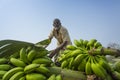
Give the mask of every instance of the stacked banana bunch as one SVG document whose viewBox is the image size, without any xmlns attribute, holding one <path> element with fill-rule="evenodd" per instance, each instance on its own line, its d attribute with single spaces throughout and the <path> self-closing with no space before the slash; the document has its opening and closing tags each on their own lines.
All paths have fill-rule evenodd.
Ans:
<svg viewBox="0 0 120 80">
<path fill-rule="evenodd" d="M 45 49 L 43 47 L 39 48 L 35 47 L 28 47 L 26 48 L 22 48 L 19 53 L 19 57 L 15 58 L 17 57 L 11 57 L 9 61 L 9 65 L 5 63 L 7 62 L 6 61 L 2 59 L 0 59 L 1 60 L 0 63 L 1 61 L 0 67 L 1 71 L 0 69 L 0 78 L 3 80 L 48 80 L 46 79 L 52 80 L 48 78 L 52 76 L 53 75 L 49 75 L 50 71 L 47 67 L 50 67 L 53 62 L 52 61 L 48 56 L 47 58 L 47 54 L 50 53 Z M 60 80 L 62 79 L 58 79 L 56 80 Z M 12 65 L 12 69 L 11 67 Z"/>
<path fill-rule="evenodd" d="M 0 78 L 2 78 L 2 77 L 6 72 L 12 68 L 11 64 L 10 66 L 9 63 L 8 59 L 4 58 L 0 58 Z"/>
<path fill-rule="evenodd" d="M 112 64 L 111 65 L 114 70 L 112 74 L 112 75 L 115 79 L 116 80 L 120 80 L 120 61 L 119 60 L 114 63 Z"/>
<path fill-rule="evenodd" d="M 85 72 L 87 76 L 88 75 L 92 75 L 95 74 L 96 76 L 101 78 L 103 80 L 113 80 L 111 76 L 111 73 L 114 71 L 108 63 L 108 62 L 105 56 L 104 55 L 99 55 L 100 54 L 101 54 L 102 44 L 95 39 L 91 39 L 90 41 L 81 39 L 79 40 L 74 40 L 74 45 L 69 45 L 67 46 L 65 51 L 62 53 L 58 59 L 58 60 L 61 64 L 62 69 L 63 68 L 75 70 Z M 93 55 L 96 54 L 97 54 L 97 55 Z"/>
</svg>

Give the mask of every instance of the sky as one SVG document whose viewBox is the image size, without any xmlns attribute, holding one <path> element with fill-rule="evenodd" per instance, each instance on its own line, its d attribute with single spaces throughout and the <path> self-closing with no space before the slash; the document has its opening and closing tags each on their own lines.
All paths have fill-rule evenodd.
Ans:
<svg viewBox="0 0 120 80">
<path fill-rule="evenodd" d="M 101 42 L 102 45 L 106 47 L 110 43 L 115 43 L 120 44 L 120 35 L 119 37 L 120 31 L 120 0 L 0 0 L 0 40 L 5 40 L 7 39 L 24 41 L 34 43 L 36 43 L 42 40 L 47 39 L 53 27 L 52 25 L 55 18 L 59 18 L 60 19 L 63 26 L 67 28 L 68 31 L 73 44 L 74 39 L 80 40 L 78 39 L 89 40 L 94 38 L 98 40 L 97 41 Z M 56 48 L 56 40 L 57 39 L 53 38 L 52 42 L 48 47 L 48 49 L 52 49 Z"/>
</svg>

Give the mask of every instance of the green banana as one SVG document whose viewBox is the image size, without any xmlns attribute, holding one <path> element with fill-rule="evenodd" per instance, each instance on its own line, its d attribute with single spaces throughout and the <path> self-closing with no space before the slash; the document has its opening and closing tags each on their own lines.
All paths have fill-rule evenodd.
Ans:
<svg viewBox="0 0 120 80">
<path fill-rule="evenodd" d="M 94 43 L 98 42 L 97 41 L 96 39 L 92 39 L 87 43 L 87 47 L 91 49 L 94 47 Z"/>
<path fill-rule="evenodd" d="M 93 56 L 92 60 L 91 67 L 94 74 L 103 79 L 106 79 L 107 72 L 106 71 L 101 65 L 98 64 L 100 63 L 97 63 L 95 58 Z"/>
<path fill-rule="evenodd" d="M 41 66 L 37 68 L 36 67 L 35 71 L 38 72 L 42 73 L 46 75 L 49 73 L 50 73 L 50 71 L 47 67 Z"/>
<path fill-rule="evenodd" d="M 65 60 L 61 63 L 61 67 L 64 68 L 66 68 L 68 66 L 68 62 L 69 61 Z"/>
<path fill-rule="evenodd" d="M 86 64 L 85 69 L 85 73 L 88 75 L 92 75 L 93 74 L 91 66 L 91 56 L 89 56 L 89 58 Z"/>
<path fill-rule="evenodd" d="M 88 40 L 84 40 L 83 43 L 83 44 L 85 47 L 86 48 L 87 47 L 87 43 L 90 42 Z"/>
<path fill-rule="evenodd" d="M 62 80 L 62 76 L 59 74 L 56 76 L 56 80 Z"/>
<path fill-rule="evenodd" d="M 19 59 L 13 58 L 11 58 L 10 61 L 14 66 L 21 67 L 25 67 L 26 65 L 24 62 Z"/>
<path fill-rule="evenodd" d="M 37 51 L 37 53 L 35 57 L 36 58 L 40 58 L 47 55 L 49 52 L 46 50 L 40 50 L 42 51 Z"/>
<path fill-rule="evenodd" d="M 36 73 L 29 73 L 31 74 L 26 74 L 26 80 L 46 80 L 46 76 L 42 75 L 44 74 Z"/>
<path fill-rule="evenodd" d="M 85 72 L 85 68 L 88 58 L 88 56 L 87 56 L 83 59 L 82 60 L 78 65 L 78 69 L 77 67 L 78 71 L 82 71 Z"/>
<path fill-rule="evenodd" d="M 97 48 L 103 45 L 99 42 L 95 42 L 94 45 L 95 48 Z"/>
<path fill-rule="evenodd" d="M 32 63 L 41 64 L 48 64 L 52 63 L 52 60 L 45 58 L 36 58 L 38 59 L 34 59 L 32 62 Z"/>
<path fill-rule="evenodd" d="M 4 77 L 2 76 L 8 71 L 0 70 L 0 71 L 0 78 Z"/>
<path fill-rule="evenodd" d="M 81 62 L 87 55 L 88 54 L 80 54 L 76 57 L 75 58 L 73 64 L 75 67 L 79 67 L 78 66 Z"/>
<path fill-rule="evenodd" d="M 114 70 L 118 72 L 120 72 L 120 61 L 116 61 L 113 65 Z"/>
<path fill-rule="evenodd" d="M 9 61 L 5 58 L 0 58 L 0 64 L 4 64 L 8 62 Z"/>
<path fill-rule="evenodd" d="M 0 70 L 6 70 L 6 71 L 11 69 L 13 67 L 11 65 L 7 64 L 0 64 Z"/>
<path fill-rule="evenodd" d="M 16 73 L 8 80 L 19 80 L 23 75 L 24 77 L 24 72 L 22 71 Z"/>
<path fill-rule="evenodd" d="M 69 63 L 68 61 L 69 64 L 68 65 L 69 69 L 72 69 L 73 67 L 74 57 L 71 57 Z"/>
<path fill-rule="evenodd" d="M 21 60 L 25 63 L 29 63 L 27 57 L 27 55 L 26 48 L 22 48 L 20 51 L 20 60 Z"/>
<path fill-rule="evenodd" d="M 56 80 L 56 78 L 55 74 L 53 74 L 46 80 Z"/>
<path fill-rule="evenodd" d="M 81 47 L 81 43 L 77 40 L 75 38 L 74 43 L 76 47 Z"/>
<path fill-rule="evenodd" d="M 100 57 L 102 56 L 96 55 L 99 56 L 98 60 L 100 65 L 105 69 L 106 69 L 107 72 L 111 74 L 114 70 L 113 69 L 108 63 L 107 61 L 106 61 L 102 58 Z"/>
<path fill-rule="evenodd" d="M 25 76 L 23 76 L 18 80 L 26 80 Z"/>
<path fill-rule="evenodd" d="M 37 53 L 35 49 L 33 49 L 30 51 L 29 52 L 27 56 L 28 61 L 32 62 L 35 57 Z"/>
<path fill-rule="evenodd" d="M 25 73 L 29 73 L 33 71 L 41 65 L 39 64 L 30 64 L 26 66 L 25 65 L 24 71 Z"/>
<path fill-rule="evenodd" d="M 75 57 L 78 56 L 78 55 L 83 53 L 84 52 L 79 49 L 77 49 L 73 51 L 69 54 L 71 57 Z"/>
<path fill-rule="evenodd" d="M 20 71 L 23 71 L 23 68 L 21 67 L 16 67 L 9 70 L 9 71 L 5 73 L 2 79 L 3 80 L 8 80 L 12 77 L 11 76 Z"/>
<path fill-rule="evenodd" d="M 67 45 L 66 48 L 68 50 L 76 50 L 77 48 L 75 46 L 71 45 Z"/>
</svg>

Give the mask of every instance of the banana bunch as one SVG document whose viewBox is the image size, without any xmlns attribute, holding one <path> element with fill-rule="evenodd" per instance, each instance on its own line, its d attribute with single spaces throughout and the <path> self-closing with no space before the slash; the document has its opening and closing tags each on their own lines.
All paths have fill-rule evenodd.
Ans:
<svg viewBox="0 0 120 80">
<path fill-rule="evenodd" d="M 0 80 L 6 72 L 12 68 L 12 67 L 9 63 L 8 59 L 4 58 L 0 58 Z"/>
<path fill-rule="evenodd" d="M 91 39 L 90 41 L 81 39 L 79 40 L 74 40 L 74 45 L 68 45 L 67 44 L 66 49 L 60 56 L 59 58 L 58 56 L 58 61 L 61 62 L 61 66 L 62 68 L 66 68 L 76 70 L 78 70 L 78 66 L 80 66 L 83 64 L 81 63 L 87 62 L 89 55 L 93 54 L 93 53 L 94 52 L 94 54 L 98 54 L 100 53 L 100 49 L 102 48 L 102 44 L 95 39 Z M 95 52 L 93 51 L 94 49 L 98 49 L 94 51 L 97 51 Z"/>
<path fill-rule="evenodd" d="M 9 62 L 11 66 L 13 66 L 11 69 L 10 66 L 7 64 L 2 65 L 4 64 L 2 63 L 6 63 L 6 61 L 2 59 L 0 59 L 0 63 L 1 63 L 0 67 L 1 71 L 0 74 L 2 75 L 0 75 L 2 80 L 47 80 L 47 77 L 48 79 L 50 75 L 49 74 L 50 72 L 48 68 L 46 68 L 52 65 L 50 64 L 54 62 L 48 57 L 47 56 L 48 52 L 45 48 L 41 47 L 42 48 L 35 47 L 31 48 L 33 47 L 25 47 L 21 49 L 19 53 L 19 57 L 18 58 L 12 57 L 10 58 Z"/>
<path fill-rule="evenodd" d="M 95 74 L 96 76 L 101 78 L 103 80 L 113 80 L 113 77 L 111 77 L 111 73 L 114 72 L 114 71 L 110 65 L 109 65 L 107 60 L 105 56 L 103 55 L 93 55 L 96 54 L 101 54 L 101 52 L 102 44 L 95 39 L 91 39 L 90 41 L 86 40 L 79 39 L 81 40 L 74 40 L 74 45 L 69 45 L 67 46 L 65 51 L 62 53 L 58 59 L 58 60 L 61 64 L 61 67 L 64 68 L 70 69 L 73 70 L 81 71 L 86 73 L 86 75 L 91 75 Z M 95 51 L 93 50 L 96 49 Z"/>
<path fill-rule="evenodd" d="M 114 70 L 112 73 L 112 77 L 113 76 L 115 80 L 120 80 L 120 61 L 117 61 L 111 65 Z"/>
</svg>

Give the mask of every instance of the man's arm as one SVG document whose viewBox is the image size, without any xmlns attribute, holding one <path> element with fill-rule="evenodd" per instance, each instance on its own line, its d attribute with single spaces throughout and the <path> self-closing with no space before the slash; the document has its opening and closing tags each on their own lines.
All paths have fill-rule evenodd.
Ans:
<svg viewBox="0 0 120 80">
<path fill-rule="evenodd" d="M 64 41 L 61 45 L 51 52 L 49 56 L 51 58 L 57 53 L 65 46 L 67 45 L 67 41 Z"/>
</svg>

